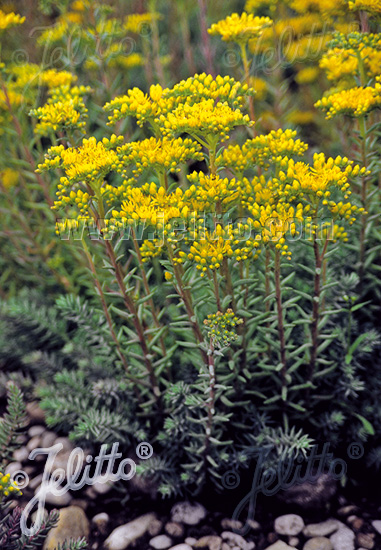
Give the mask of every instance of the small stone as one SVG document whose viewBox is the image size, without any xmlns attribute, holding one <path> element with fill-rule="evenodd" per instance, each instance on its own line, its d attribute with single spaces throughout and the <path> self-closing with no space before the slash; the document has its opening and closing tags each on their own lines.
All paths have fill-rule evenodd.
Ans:
<svg viewBox="0 0 381 550">
<path fill-rule="evenodd" d="M 49 448 L 54 445 L 55 442 L 57 438 L 57 436 L 54 432 L 50 431 L 45 431 L 42 436 L 41 439 L 41 447 L 44 448 Z"/>
<path fill-rule="evenodd" d="M 231 550 L 231 547 L 225 542 L 223 542 L 222 545 L 221 550 Z"/>
<path fill-rule="evenodd" d="M 374 535 L 369 534 L 359 533 L 357 536 L 357 544 L 365 548 L 366 549 L 372 550 L 373 549 L 375 544 L 374 539 Z"/>
<path fill-rule="evenodd" d="M 355 535 L 352 530 L 344 526 L 340 526 L 340 527 L 330 538 L 333 548 L 333 550 L 355 550 L 354 538 L 355 540 Z"/>
<path fill-rule="evenodd" d="M 304 527 L 304 523 L 303 519 L 299 516 L 295 514 L 287 514 L 277 518 L 274 523 L 274 528 L 277 533 L 281 535 L 298 535 L 302 531 Z"/>
<path fill-rule="evenodd" d="M 298 546 L 300 541 L 299 538 L 295 537 L 289 537 L 288 542 L 288 544 L 292 547 L 296 547 Z"/>
<path fill-rule="evenodd" d="M 323 522 L 314 524 L 310 524 L 305 527 L 303 531 L 304 536 L 309 537 L 322 537 L 330 535 L 339 529 L 340 525 L 344 525 L 336 519 L 329 519 Z"/>
<path fill-rule="evenodd" d="M 279 540 L 273 544 L 265 549 L 266 550 L 295 550 L 295 548 L 290 546 L 289 545 L 282 541 Z"/>
<path fill-rule="evenodd" d="M 71 451 L 74 449 L 74 446 L 72 442 L 66 437 L 58 437 L 55 441 L 55 445 L 60 444 L 62 444 L 63 445 L 62 452 Z"/>
<path fill-rule="evenodd" d="M 31 420 L 37 423 L 40 423 L 45 421 L 45 414 L 43 410 L 40 407 L 37 401 L 33 401 L 26 404 L 26 410 Z"/>
<path fill-rule="evenodd" d="M 317 478 L 312 481 L 306 481 L 300 484 L 295 484 L 277 494 L 277 498 L 285 503 L 289 506 L 295 505 L 305 509 L 316 509 L 324 506 L 331 501 L 337 490 L 337 481 L 328 473 L 323 473 L 315 477 Z"/>
<path fill-rule="evenodd" d="M 192 547 L 197 543 L 197 539 L 193 537 L 188 537 L 185 539 L 185 543 Z"/>
<path fill-rule="evenodd" d="M 43 491 L 44 492 L 39 495 L 44 494 L 45 500 L 47 504 L 51 504 L 52 506 L 63 507 L 67 506 L 72 502 L 72 497 L 69 492 L 64 493 L 59 495 L 56 495 L 51 492 L 45 487 Z M 42 485 L 39 485 L 35 491 L 35 496 L 40 490 Z"/>
<path fill-rule="evenodd" d="M 29 441 L 26 447 L 28 450 L 30 452 L 39 447 L 41 442 L 41 437 L 39 436 L 35 436 Z"/>
<path fill-rule="evenodd" d="M 341 508 L 337 510 L 337 514 L 340 516 L 344 517 L 354 513 L 359 510 L 358 509 L 357 506 L 353 505 L 346 505 L 348 506 L 341 507 Z"/>
<path fill-rule="evenodd" d="M 172 541 L 171 538 L 164 534 L 156 536 L 149 541 L 150 546 L 154 548 L 156 550 L 164 550 L 168 548 L 172 545 Z"/>
<path fill-rule="evenodd" d="M 239 530 L 243 528 L 243 525 L 241 521 L 228 518 L 224 518 L 221 522 L 221 525 L 222 529 L 227 530 Z"/>
<path fill-rule="evenodd" d="M 302 550 L 332 550 L 333 548 L 331 541 L 328 538 L 324 537 L 316 537 L 309 539 L 305 544 Z"/>
<path fill-rule="evenodd" d="M 105 476 L 99 476 L 93 480 L 93 484 L 92 485 L 93 489 L 97 495 L 102 495 L 106 494 L 112 490 L 113 486 L 113 484 L 111 480 L 107 481 L 103 481 L 106 479 Z"/>
<path fill-rule="evenodd" d="M 248 518 L 247 523 L 252 530 L 257 531 L 261 529 L 261 527 L 260 523 L 255 520 L 249 519 Z"/>
<path fill-rule="evenodd" d="M 152 537 L 158 536 L 163 527 L 163 523 L 160 520 L 156 519 L 150 523 L 148 530 L 148 534 Z"/>
<path fill-rule="evenodd" d="M 22 470 L 22 464 L 19 462 L 13 462 L 9 464 L 8 465 L 5 470 L 5 474 L 7 474 L 9 473 L 11 477 L 12 477 L 14 473 L 20 470 Z"/>
<path fill-rule="evenodd" d="M 102 535 L 106 534 L 110 519 L 109 515 L 107 513 L 103 512 L 99 513 L 93 517 L 91 521 L 96 528 Z"/>
<path fill-rule="evenodd" d="M 170 548 L 170 550 L 192 550 L 192 547 L 184 543 L 180 544 L 179 544 Z"/>
<path fill-rule="evenodd" d="M 83 510 L 80 508 L 73 506 L 61 509 L 57 526 L 50 531 L 43 546 L 43 550 L 54 550 L 59 544 L 63 545 L 64 541 L 70 539 L 70 538 L 75 539 L 89 536 L 90 528 L 89 522 Z"/>
<path fill-rule="evenodd" d="M 184 501 L 174 505 L 171 511 L 171 515 L 172 521 L 186 524 L 187 525 L 198 525 L 206 516 L 206 510 L 201 504 L 197 503 L 192 504 Z"/>
<path fill-rule="evenodd" d="M 240 548 L 242 550 L 252 550 L 256 547 L 254 542 L 248 542 L 240 535 L 239 534 L 228 531 L 224 531 L 221 535 L 222 539 L 223 539 L 228 542 L 229 546 L 236 546 Z"/>
<path fill-rule="evenodd" d="M 351 516 L 351 518 L 353 518 L 350 522 L 348 517 L 347 521 L 355 531 L 359 531 L 363 526 L 364 524 L 364 520 L 355 516 Z"/>
<path fill-rule="evenodd" d="M 32 490 L 34 490 L 41 485 L 43 478 L 43 474 L 40 474 L 29 481 L 28 487 Z"/>
<path fill-rule="evenodd" d="M 120 526 L 113 530 L 104 543 L 104 547 L 108 550 L 124 550 L 144 535 L 148 530 L 150 523 L 157 517 L 151 513 L 139 517 L 128 523 Z"/>
<path fill-rule="evenodd" d="M 173 537 L 178 538 L 182 537 L 184 533 L 184 527 L 179 523 L 172 521 L 174 522 L 168 522 L 165 526 L 165 530 L 167 534 Z"/>
<path fill-rule="evenodd" d="M 222 543 L 222 539 L 218 536 L 209 535 L 201 538 L 195 543 L 194 547 L 197 548 L 209 548 L 209 550 L 221 550 Z"/>
<path fill-rule="evenodd" d="M 31 438 L 35 437 L 36 436 L 41 436 L 45 431 L 45 427 L 40 425 L 36 425 L 29 428 L 28 432 L 28 436 Z"/>
<path fill-rule="evenodd" d="M 373 527 L 378 534 L 381 534 L 381 520 L 374 520 L 371 522 Z"/>
<path fill-rule="evenodd" d="M 85 499 L 74 499 L 71 501 L 71 505 L 73 506 L 77 506 L 81 508 L 85 511 L 87 510 L 89 504 L 87 500 Z"/>
<path fill-rule="evenodd" d="M 26 447 L 22 447 L 14 451 L 13 456 L 14 460 L 21 463 L 26 462 L 29 456 L 29 452 L 27 448 Z"/>
</svg>

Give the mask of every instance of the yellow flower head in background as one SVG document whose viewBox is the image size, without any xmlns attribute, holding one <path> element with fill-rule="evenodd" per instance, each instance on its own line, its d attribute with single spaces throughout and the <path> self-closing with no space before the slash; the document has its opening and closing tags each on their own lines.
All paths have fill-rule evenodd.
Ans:
<svg viewBox="0 0 381 550">
<path fill-rule="evenodd" d="M 14 187 L 17 183 L 19 179 L 19 173 L 15 170 L 11 168 L 5 168 L 4 170 L 0 172 L 0 184 L 6 189 L 4 190 L 9 190 Z"/>
<path fill-rule="evenodd" d="M 274 22 L 268 17 L 260 17 L 244 12 L 240 15 L 234 13 L 226 18 L 212 25 L 208 32 L 212 35 L 221 35 L 222 41 L 232 41 L 238 43 L 245 44 L 251 39 L 259 37 L 262 34 L 263 30 L 271 26 Z"/>
<path fill-rule="evenodd" d="M 347 2 L 350 10 L 357 11 L 362 10 L 377 15 L 381 14 L 381 0 L 355 0 Z"/>
<path fill-rule="evenodd" d="M 0 11 L 0 31 L 2 31 L 15 26 L 20 25 L 25 22 L 25 17 L 23 17 L 19 15 L 12 12 L 10 13 L 6 13 L 1 10 Z"/>
<path fill-rule="evenodd" d="M 135 14 L 131 14 L 127 16 L 124 23 L 124 27 L 126 31 L 138 34 L 143 30 L 145 26 L 150 25 L 155 21 L 159 21 L 162 17 L 161 14 L 151 12 L 149 13 Z"/>
</svg>

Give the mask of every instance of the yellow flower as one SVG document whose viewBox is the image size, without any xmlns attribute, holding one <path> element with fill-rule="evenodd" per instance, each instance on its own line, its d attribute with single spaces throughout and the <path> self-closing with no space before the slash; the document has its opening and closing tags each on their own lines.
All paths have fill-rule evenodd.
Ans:
<svg viewBox="0 0 381 550">
<path fill-rule="evenodd" d="M 171 139 L 165 137 L 159 140 L 153 137 L 142 141 L 130 143 L 122 146 L 117 151 L 122 163 L 127 165 L 132 163 L 136 165 L 136 170 L 133 171 L 134 174 L 142 173 L 145 168 L 155 169 L 161 172 L 174 172 L 178 170 L 179 165 L 185 163 L 188 159 L 203 161 L 203 155 L 201 152 L 201 146 L 196 142 L 188 138 L 186 139 L 179 138 Z"/>
<path fill-rule="evenodd" d="M 327 113 L 326 116 L 327 119 L 339 114 L 347 114 L 355 117 L 359 117 L 378 107 L 381 107 L 381 83 L 377 82 L 374 87 L 358 87 L 334 93 L 323 98 L 314 104 L 316 107 L 320 108 Z"/>
<path fill-rule="evenodd" d="M 5 190 L 9 190 L 14 187 L 17 183 L 19 179 L 19 175 L 17 171 L 10 168 L 5 168 L 4 170 L 0 172 L 0 181 L 3 186 Z"/>
<path fill-rule="evenodd" d="M 240 173 L 251 167 L 258 166 L 269 167 L 270 163 L 278 163 L 284 156 L 301 155 L 307 150 L 308 145 L 299 139 L 295 140 L 296 130 L 283 130 L 271 131 L 268 135 L 260 135 L 253 139 L 246 141 L 242 147 L 235 145 L 231 145 L 224 150 L 222 155 L 217 160 L 218 165 L 228 167 Z"/>
<path fill-rule="evenodd" d="M 150 25 L 155 21 L 159 20 L 163 17 L 158 13 L 151 12 L 149 13 L 135 14 L 131 14 L 127 16 L 125 20 L 124 25 L 125 30 L 133 33 L 138 34 L 143 30 L 145 26 Z"/>
<path fill-rule="evenodd" d="M 164 272 L 164 276 L 166 280 L 167 281 L 171 281 L 173 278 L 173 274 L 167 271 Z"/>
<path fill-rule="evenodd" d="M 20 25 L 25 22 L 25 17 L 23 17 L 19 15 L 12 12 L 10 13 L 6 13 L 1 10 L 0 11 L 0 31 L 2 31 L 6 29 L 15 26 Z"/>
<path fill-rule="evenodd" d="M 264 29 L 271 26 L 274 22 L 268 17 L 259 17 L 244 12 L 240 15 L 234 13 L 226 18 L 211 26 L 211 28 L 207 31 L 212 35 L 216 35 L 220 34 L 223 41 L 233 41 L 239 43 L 246 43 L 251 39 L 255 38 L 261 35 Z"/>
<path fill-rule="evenodd" d="M 306 67 L 299 70 L 295 78 L 296 82 L 301 85 L 305 84 L 309 84 L 317 80 L 317 79 L 319 75 L 319 70 L 317 67 L 309 66 L 311 67 Z"/>
<path fill-rule="evenodd" d="M 369 12 L 377 15 L 381 13 L 381 0 L 355 0 L 353 1 L 349 1 L 348 4 L 349 8 L 354 11 L 358 11 L 360 10 Z"/>
<path fill-rule="evenodd" d="M 11 495 L 13 497 L 22 495 L 22 494 L 16 482 L 11 479 L 10 474 L 2 475 L 4 474 L 0 473 L 1 480 L 0 489 L 0 501 L 2 500 L 2 496 L 3 496 L 7 497 Z"/>
<path fill-rule="evenodd" d="M 228 137 L 228 133 L 238 125 L 251 125 L 249 115 L 243 115 L 238 108 L 233 110 L 227 103 L 215 102 L 211 99 L 206 99 L 194 104 L 180 104 L 174 111 L 160 117 L 156 120 L 163 127 L 163 133 L 170 135 L 186 132 L 195 137 L 202 136 L 208 140 L 215 140 L 219 136 L 220 140 L 225 141 Z"/>
</svg>

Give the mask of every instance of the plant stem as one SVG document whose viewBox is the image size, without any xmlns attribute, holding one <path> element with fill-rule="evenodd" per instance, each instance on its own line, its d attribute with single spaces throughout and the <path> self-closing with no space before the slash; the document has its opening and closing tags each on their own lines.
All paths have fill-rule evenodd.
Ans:
<svg viewBox="0 0 381 550">
<path fill-rule="evenodd" d="M 312 381 L 316 366 L 317 353 L 319 341 L 319 328 L 318 328 L 320 317 L 320 304 L 321 282 L 322 266 L 324 261 L 324 257 L 327 249 L 329 237 L 327 234 L 323 249 L 320 255 L 318 240 L 317 242 L 317 227 L 313 231 L 313 244 L 315 260 L 314 286 L 314 290 L 312 311 L 311 334 L 311 343 L 312 343 L 309 368 L 308 373 L 308 381 Z"/>
<path fill-rule="evenodd" d="M 281 280 L 281 253 L 279 249 L 275 249 L 275 262 L 274 266 L 275 286 L 276 299 L 278 322 L 278 331 L 280 347 L 280 358 L 282 365 L 281 374 L 282 384 L 282 388 L 287 385 L 286 374 L 287 376 L 287 364 L 286 353 L 285 336 L 284 329 L 283 310 L 282 303 Z"/>
<path fill-rule="evenodd" d="M 196 316 L 192 306 L 192 301 L 190 293 L 184 288 L 182 277 L 183 273 L 182 274 L 181 266 L 175 263 L 174 259 L 173 252 L 169 243 L 167 243 L 167 251 L 172 265 L 176 280 L 177 284 L 176 290 L 183 302 L 191 325 L 196 339 L 198 343 L 202 343 L 204 339 L 200 328 L 197 322 Z M 207 363 L 207 356 L 205 352 L 200 349 L 201 354 L 204 362 Z"/>
<path fill-rule="evenodd" d="M 365 173 L 362 177 L 361 188 L 361 200 L 362 206 L 365 210 L 365 211 L 361 218 L 360 241 L 360 258 L 359 271 L 360 285 L 362 284 L 364 276 L 364 269 L 366 245 L 367 217 L 367 187 L 368 177 Z M 366 127 L 365 117 L 363 116 L 358 119 L 361 141 L 361 156 L 363 167 L 367 169 L 367 159 L 366 136 L 367 132 Z"/>
<path fill-rule="evenodd" d="M 221 303 L 220 299 L 219 288 L 217 277 L 217 274 L 215 270 L 212 270 L 213 281 L 214 285 L 215 294 L 217 306 L 218 311 L 222 311 Z"/>
<path fill-rule="evenodd" d="M 207 13 L 206 4 L 205 0 L 198 0 L 199 10 L 199 18 L 201 33 L 201 40 L 203 48 L 203 51 L 206 62 L 206 69 L 208 73 L 214 77 L 215 75 L 213 67 L 213 59 L 210 41 L 210 39 L 207 28 Z"/>
<path fill-rule="evenodd" d="M 244 73 L 247 86 L 250 87 L 250 69 L 247 54 L 246 45 L 243 43 L 240 44 L 241 50 L 241 55 L 244 68 Z M 249 109 L 250 119 L 255 122 L 255 117 L 254 100 L 253 96 L 249 96 Z M 255 126 L 253 129 L 254 137 L 255 135 Z"/>
<path fill-rule="evenodd" d="M 216 379 L 214 357 L 214 347 L 211 341 L 208 352 L 208 363 L 209 385 L 209 396 L 207 401 L 208 415 L 206 429 L 205 428 L 206 437 L 205 441 L 204 458 L 205 469 L 207 469 L 207 459 L 209 451 L 210 442 L 210 438 L 212 433 L 213 421 L 213 417 L 215 413 L 215 389 Z"/>
<path fill-rule="evenodd" d="M 142 277 L 144 287 L 147 297 L 151 294 L 147 277 L 144 267 L 140 250 L 137 241 L 135 230 L 132 227 L 131 232 L 132 238 L 135 250 L 137 256 L 138 262 Z M 148 301 L 148 303 L 150 306 L 153 320 L 156 327 L 159 330 L 161 327 L 157 314 L 155 305 L 151 296 Z M 166 350 L 164 340 L 162 336 L 160 338 L 160 343 L 163 355 L 164 357 L 166 354 Z"/>
</svg>

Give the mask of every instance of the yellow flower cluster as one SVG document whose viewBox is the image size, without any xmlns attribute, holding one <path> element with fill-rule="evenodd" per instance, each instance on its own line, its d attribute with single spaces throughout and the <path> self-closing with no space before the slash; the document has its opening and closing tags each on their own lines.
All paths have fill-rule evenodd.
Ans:
<svg viewBox="0 0 381 550">
<path fill-rule="evenodd" d="M 291 37 L 300 38 L 304 35 L 312 33 L 319 33 L 324 27 L 325 23 L 320 14 L 312 13 L 308 13 L 288 19 L 281 19 L 274 24 L 274 29 L 277 36 L 287 38 Z"/>
<path fill-rule="evenodd" d="M 299 139 L 295 139 L 296 135 L 296 130 L 284 130 L 281 129 L 272 131 L 266 135 L 261 135 L 246 141 L 242 147 L 235 145 L 231 145 L 225 149 L 217 161 L 218 165 L 230 168 L 239 173 L 241 173 L 250 168 L 256 166 L 268 167 L 270 163 L 275 163 L 280 162 L 282 158 L 294 155 L 299 156 L 304 154 L 308 147 L 308 145 Z"/>
<path fill-rule="evenodd" d="M 122 118 L 133 116 L 137 118 L 137 122 L 140 127 L 146 122 L 150 122 L 156 133 L 160 117 L 174 110 L 178 107 L 186 103 L 191 105 L 202 100 L 212 100 L 226 103 L 232 108 L 241 107 L 245 96 L 254 95 L 254 90 L 228 76 L 222 77 L 218 75 L 215 79 L 210 75 L 202 73 L 177 83 L 172 89 L 164 89 L 159 85 L 151 85 L 148 95 L 136 87 L 128 91 L 126 95 L 117 97 L 104 105 L 105 110 L 113 113 L 109 117 L 109 125 Z"/>
<path fill-rule="evenodd" d="M 159 85 L 151 86 L 149 95 L 145 94 L 143 91 L 136 87 L 129 90 L 126 95 L 117 97 L 111 101 L 105 104 L 104 109 L 113 113 L 109 117 L 109 125 L 119 120 L 128 116 L 136 116 L 138 125 L 141 126 L 147 121 L 153 121 L 155 117 L 160 111 L 163 104 L 161 101 L 162 89 Z"/>
<path fill-rule="evenodd" d="M 212 35 L 221 35 L 222 40 L 227 41 L 231 41 L 244 44 L 248 42 L 248 41 L 261 35 L 264 29 L 270 27 L 274 22 L 268 17 L 260 17 L 244 12 L 240 15 L 234 13 L 226 18 L 212 25 L 208 32 Z"/>
<path fill-rule="evenodd" d="M 319 70 L 317 67 L 313 66 L 308 66 L 310 67 L 305 67 L 299 70 L 295 78 L 296 82 L 300 85 L 309 84 L 317 80 L 317 79 L 319 75 Z"/>
<path fill-rule="evenodd" d="M 22 493 L 18 487 L 16 482 L 11 479 L 11 477 L 9 473 L 5 475 L 1 471 L 0 474 L 0 495 L 2 495 L 6 497 L 11 496 L 20 496 L 23 494 Z"/>
<path fill-rule="evenodd" d="M 238 184 L 235 179 L 222 178 L 217 175 L 207 175 L 202 172 L 194 172 L 187 177 L 192 186 L 184 192 L 184 196 L 185 200 L 190 201 L 195 210 L 214 211 L 217 203 L 219 207 L 229 207 L 237 201 L 239 195 L 238 190 Z"/>
<path fill-rule="evenodd" d="M 347 35 L 341 33 L 337 33 L 328 45 L 328 50 L 320 61 L 320 67 L 326 70 L 328 79 L 333 81 L 352 76 L 361 76 L 362 69 L 370 77 L 374 77 L 380 74 L 381 56 L 381 34 L 362 33 L 354 32 Z"/>
<path fill-rule="evenodd" d="M 202 278 L 208 270 L 216 270 L 220 268 L 224 258 L 234 258 L 238 261 L 244 261 L 251 257 L 257 259 L 259 252 L 259 240 L 247 239 L 240 239 L 239 236 L 235 235 L 231 227 L 225 228 L 218 224 L 213 232 L 206 230 L 201 232 L 200 236 L 196 231 L 196 239 L 190 247 L 189 252 L 186 256 L 187 259 L 195 263 L 197 268 L 200 272 Z M 184 253 L 179 256 L 185 255 Z"/>
<path fill-rule="evenodd" d="M 340 114 L 345 114 L 357 117 L 363 116 L 372 110 L 381 106 L 381 83 L 376 82 L 374 87 L 357 87 L 337 92 L 322 98 L 322 99 L 315 103 L 316 107 L 320 108 L 327 113 L 325 118 L 329 119 Z"/>
<path fill-rule="evenodd" d="M 0 31 L 19 25 L 20 25 L 25 22 L 25 17 L 23 17 L 19 15 L 12 12 L 10 13 L 6 13 L 1 10 L 0 11 Z"/>
<path fill-rule="evenodd" d="M 343 15 L 345 14 L 347 6 L 346 4 L 346 0 L 336 0 L 334 3 L 330 0 L 291 0 L 289 4 L 292 9 L 299 13 L 303 14 L 308 11 L 317 12 L 324 16 Z"/>
<path fill-rule="evenodd" d="M 133 14 L 128 15 L 125 19 L 124 26 L 125 30 L 132 33 L 138 34 L 142 31 L 145 26 L 150 25 L 155 21 L 159 20 L 162 16 L 158 13 L 154 12 L 149 13 Z"/>
<path fill-rule="evenodd" d="M 376 15 L 381 14 L 381 0 L 355 0 L 353 1 L 349 1 L 348 4 L 349 8 L 354 11 L 358 11 L 360 10 L 369 12 Z"/>
<path fill-rule="evenodd" d="M 224 347 L 228 346 L 238 338 L 236 331 L 237 326 L 243 323 L 243 319 L 236 316 L 232 309 L 228 308 L 225 313 L 219 311 L 215 314 L 211 314 L 203 321 L 206 328 L 208 337 L 214 346 L 217 344 L 219 346 Z"/>
<path fill-rule="evenodd" d="M 5 190 L 9 190 L 15 186 L 19 180 L 19 173 L 15 170 L 11 168 L 6 168 L 0 172 L 0 185 L 2 185 Z"/>
<path fill-rule="evenodd" d="M 201 150 L 201 146 L 196 142 L 188 138 L 184 139 L 180 138 L 172 139 L 169 138 L 157 139 L 153 137 L 142 141 L 130 143 L 122 146 L 118 149 L 118 155 L 123 165 L 135 164 L 136 168 L 133 173 L 138 174 L 148 168 L 162 172 L 174 172 L 178 170 L 180 165 L 191 159 L 200 161 L 204 159 Z"/>
<path fill-rule="evenodd" d="M 79 87 L 75 86 L 71 88 L 69 85 L 63 85 L 59 87 L 50 90 L 48 102 L 41 107 L 31 110 L 29 114 L 38 118 L 39 121 L 34 129 L 36 133 L 42 135 L 48 135 L 52 131 L 54 132 L 65 129 L 76 130 L 74 129 L 82 130 L 86 124 L 85 120 L 87 117 L 87 110 L 82 97 L 85 93 L 89 93 L 92 89 L 83 86 Z"/>
<path fill-rule="evenodd" d="M 207 141 L 214 141 L 218 135 L 221 141 L 225 141 L 229 136 L 229 132 L 238 126 L 243 125 L 251 126 L 249 115 L 245 115 L 238 109 L 233 109 L 225 102 L 221 102 L 215 103 L 214 99 L 204 99 L 197 103 L 191 104 L 185 103 L 181 104 L 173 111 L 161 116 L 158 121 L 162 127 L 163 134 L 172 135 L 179 133 L 186 132 L 195 137 L 203 136 Z"/>
<path fill-rule="evenodd" d="M 321 55 L 326 45 L 330 40 L 332 36 L 327 33 L 325 34 L 307 35 L 289 43 L 284 46 L 284 54 L 287 60 L 291 63 L 315 59 L 318 59 Z"/>
<path fill-rule="evenodd" d="M 142 257 L 142 261 L 145 263 L 151 260 L 152 258 L 161 256 L 163 253 L 163 247 L 160 243 L 158 239 L 147 240 L 148 239 L 143 241 L 142 245 L 140 247 L 140 252 Z M 170 280 L 169 275 L 172 275 L 168 272 L 165 272 L 165 276 L 167 280 Z"/>
<path fill-rule="evenodd" d="M 271 12 L 275 12 L 276 8 L 278 4 L 278 0 L 246 0 L 245 9 L 246 12 L 250 12 L 255 13 L 260 10 L 266 9 L 267 8 Z"/>
<path fill-rule="evenodd" d="M 215 101 L 226 102 L 231 108 L 242 107 L 244 98 L 254 94 L 254 89 L 248 88 L 247 84 L 237 81 L 233 78 L 228 76 L 223 77 L 218 74 L 215 78 L 205 73 L 201 73 L 187 79 L 179 82 L 171 90 L 165 90 L 163 94 L 165 98 L 176 98 L 178 103 L 190 102 L 191 103 L 204 99 L 212 99 Z"/>
</svg>

